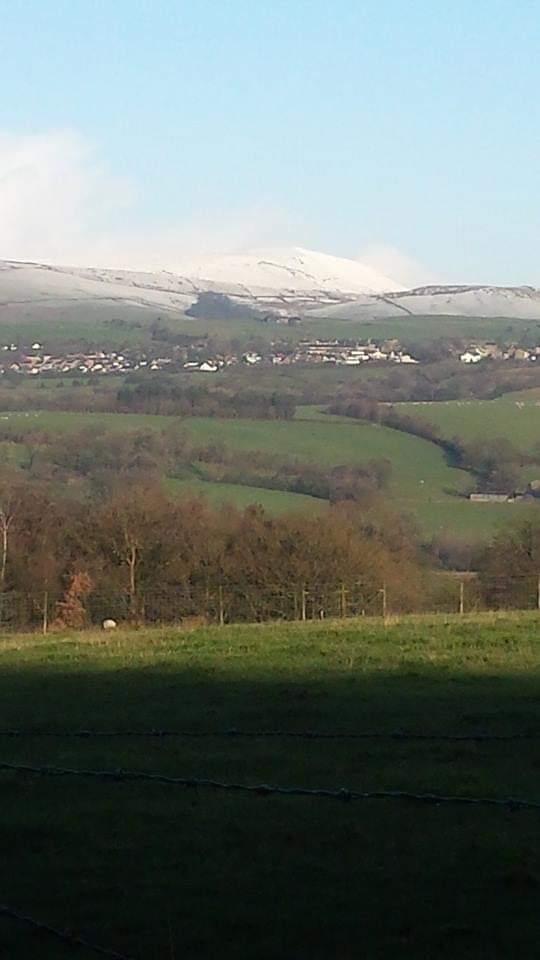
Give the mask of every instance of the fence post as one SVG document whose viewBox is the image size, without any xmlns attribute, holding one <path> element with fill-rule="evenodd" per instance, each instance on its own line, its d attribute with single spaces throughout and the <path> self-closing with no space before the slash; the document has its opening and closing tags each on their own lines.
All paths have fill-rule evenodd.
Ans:
<svg viewBox="0 0 540 960">
<path fill-rule="evenodd" d="M 48 591 L 44 591 L 43 608 L 43 616 L 42 629 L 43 635 L 46 635 L 48 630 Z"/>
<path fill-rule="evenodd" d="M 459 611 L 460 615 L 464 615 L 464 581 L 460 579 L 459 605 Z"/>
<path fill-rule="evenodd" d="M 537 582 L 537 609 L 540 610 L 540 574 L 539 574 Z"/>
<path fill-rule="evenodd" d="M 345 584 L 342 584 L 340 591 L 340 610 L 341 618 L 345 619 L 347 615 L 347 602 L 346 589 Z"/>
<path fill-rule="evenodd" d="M 220 583 L 218 592 L 219 602 L 219 625 L 224 627 L 224 607 L 223 588 Z"/>
<path fill-rule="evenodd" d="M 301 591 L 301 617 L 302 621 L 306 621 L 307 618 L 306 607 L 307 594 L 304 585 Z"/>
<path fill-rule="evenodd" d="M 387 613 L 387 592 L 386 583 L 384 583 L 381 590 L 382 604 L 382 616 L 386 621 Z"/>
</svg>

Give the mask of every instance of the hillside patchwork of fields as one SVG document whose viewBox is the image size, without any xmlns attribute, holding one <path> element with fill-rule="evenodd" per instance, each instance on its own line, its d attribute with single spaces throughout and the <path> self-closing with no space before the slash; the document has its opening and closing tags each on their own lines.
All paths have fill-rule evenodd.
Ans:
<svg viewBox="0 0 540 960">
<path fill-rule="evenodd" d="M 319 418 L 292 421 L 224 420 L 209 418 L 178 418 L 134 414 L 38 412 L 6 412 L 0 415 L 0 424 L 4 429 L 18 434 L 38 429 L 53 432 L 79 429 L 93 425 L 116 431 L 131 429 L 179 429 L 199 445 L 222 442 L 227 448 L 244 452 L 261 451 L 281 457 L 293 457 L 330 466 L 360 464 L 372 459 L 386 458 L 392 465 L 392 475 L 385 497 L 391 507 L 412 517 L 427 537 L 450 530 L 455 535 L 480 539 L 490 534 L 503 524 L 529 516 L 536 508 L 527 504 L 472 504 L 463 495 L 474 484 L 470 475 L 449 465 L 442 451 L 433 443 L 392 429 L 368 423 L 360 423 L 343 418 L 325 418 L 324 412 L 314 414 Z M 272 512 L 292 511 L 320 510 L 324 503 L 313 498 L 235 484 L 209 484 L 195 474 L 175 483 L 176 489 L 208 495 L 215 502 L 231 502 L 243 507 L 250 502 L 261 503 Z"/>
<path fill-rule="evenodd" d="M 95 424 L 114 430 L 142 428 L 170 428 L 176 425 L 197 443 L 222 442 L 229 448 L 241 451 L 261 451 L 281 457 L 291 456 L 331 466 L 336 465 L 360 463 L 376 458 L 388 458 L 394 470 L 387 498 L 397 507 L 420 515 L 424 505 L 452 502 L 457 499 L 455 492 L 463 490 L 469 482 L 467 475 L 448 466 L 442 453 L 434 444 L 377 425 L 348 422 L 297 421 L 223 420 L 208 418 L 188 418 L 180 420 L 167 417 L 121 414 L 82 414 L 43 411 L 31 413 L 4 413 L 0 422 L 4 428 L 18 433 L 37 429 L 55 431 L 79 429 Z M 229 495 L 234 499 L 234 491 L 228 490 Z M 243 489 L 242 500 L 245 504 L 245 494 Z M 294 496 L 290 495 L 291 507 Z"/>
</svg>

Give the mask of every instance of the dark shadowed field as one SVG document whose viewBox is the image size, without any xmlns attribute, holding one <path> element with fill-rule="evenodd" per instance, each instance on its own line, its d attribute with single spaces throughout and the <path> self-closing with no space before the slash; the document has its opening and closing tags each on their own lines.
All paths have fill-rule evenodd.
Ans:
<svg viewBox="0 0 540 960">
<path fill-rule="evenodd" d="M 540 941 L 540 810 L 382 799 L 357 801 L 229 792 L 145 782 L 102 781 L 85 777 L 48 777 L 4 770 L 0 775 L 1 902 L 137 960 L 321 958 L 534 958 Z M 525 615 L 511 618 L 413 619 L 388 624 L 360 622 L 209 629 L 187 633 L 172 629 L 105 634 L 5 637 L 0 648 L 0 727 L 34 734 L 0 737 L 1 762 L 93 770 L 125 769 L 241 783 L 358 790 L 394 790 L 464 796 L 540 799 L 540 685 L 538 617 Z M 206 733 L 267 730 L 445 734 L 539 734 L 539 739 L 492 740 L 323 739 L 225 736 L 183 737 L 51 737 L 43 734 L 88 730 L 140 731 L 163 728 Z M 93 953 L 54 941 L 12 920 L 0 919 L 0 955 L 6 959 L 92 957 Z"/>
</svg>

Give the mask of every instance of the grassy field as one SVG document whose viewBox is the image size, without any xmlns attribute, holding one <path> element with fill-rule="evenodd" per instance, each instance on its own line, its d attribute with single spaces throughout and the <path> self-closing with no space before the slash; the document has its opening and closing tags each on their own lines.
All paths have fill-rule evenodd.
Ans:
<svg viewBox="0 0 540 960">
<path fill-rule="evenodd" d="M 412 403 L 395 404 L 396 409 L 416 417 L 423 418 L 437 425 L 445 438 L 457 435 L 467 440 L 474 440 L 488 438 L 505 437 L 521 450 L 527 453 L 540 442 L 540 406 L 539 391 L 533 390 L 517 394 L 509 394 L 498 400 L 484 400 Z"/>
<path fill-rule="evenodd" d="M 432 342 L 456 338 L 491 340 L 502 343 L 515 342 L 537 344 L 540 327 L 540 323 L 535 320 L 501 318 L 490 318 L 444 315 L 405 315 L 367 319 L 341 319 L 335 314 L 330 317 L 324 317 L 322 308 L 317 317 L 308 314 L 306 323 L 302 325 L 302 330 L 309 330 L 309 334 L 324 337 L 370 339 L 380 340 L 390 338 L 398 338 L 403 344 Z M 351 308 L 344 305 L 344 315 Z"/>
<path fill-rule="evenodd" d="M 258 450 L 281 457 L 292 456 L 333 466 L 349 463 L 361 463 L 374 458 L 387 458 L 394 468 L 387 495 L 388 501 L 395 509 L 411 515 L 426 536 L 450 531 L 454 534 L 475 539 L 485 538 L 506 524 L 533 514 L 535 508 L 524 504 L 473 504 L 458 495 L 473 486 L 469 474 L 449 466 L 441 450 L 434 444 L 388 428 L 341 418 L 326 418 L 324 413 L 314 413 L 314 408 L 302 408 L 299 415 L 307 418 L 293 421 L 226 420 L 197 418 L 183 419 L 149 415 L 49 412 L 6 412 L 0 415 L 0 426 L 18 433 L 38 429 L 55 432 L 99 425 L 111 430 L 176 428 L 185 432 L 199 445 L 221 440 L 229 448 L 245 451 Z M 210 497 L 215 502 L 232 502 L 242 507 L 251 502 L 261 503 L 271 511 L 321 509 L 322 502 L 305 497 L 233 484 L 202 483 L 195 477 L 177 486 L 178 491 L 188 489 Z M 451 404 L 432 404 L 429 409 L 433 407 L 451 407 Z M 414 410 L 425 409 L 415 405 Z"/>
<path fill-rule="evenodd" d="M 217 483 L 207 481 L 197 478 L 181 480 L 171 477 L 167 482 L 168 489 L 180 495 L 184 493 L 194 496 L 203 496 L 212 503 L 217 505 L 230 504 L 240 509 L 256 504 L 262 506 L 269 514 L 294 513 L 306 513 L 313 514 L 323 511 L 328 505 L 327 501 L 305 495 L 247 485 L 221 482 Z"/>
<path fill-rule="evenodd" d="M 539 955 L 540 812 L 382 800 L 347 803 L 322 798 L 265 796 L 169 786 L 2 772 L 2 902 L 140 960 L 171 958 L 349 958 L 470 960 Z M 1 738 L 3 762 L 94 769 L 126 769 L 256 784 L 261 782 L 308 787 L 398 790 L 467 796 L 540 798 L 540 773 L 534 740 L 471 742 L 216 737 L 71 739 L 40 736 L 43 731 L 178 729 L 196 731 L 271 730 L 365 731 L 470 734 L 540 733 L 540 678 L 536 615 L 406 620 L 385 626 L 373 621 L 212 629 L 181 633 L 179 629 L 41 637 L 4 636 L 0 650 L 3 677 L 0 728 L 26 728 L 33 737 Z M 74 952 L 11 921 L 0 918 L 0 941 L 9 960 L 67 958 Z"/>
<path fill-rule="evenodd" d="M 132 429 L 161 429 L 185 423 L 178 418 L 144 414 L 90 413 L 39 410 L 37 411 L 11 411 L 0 413 L 0 426 L 15 433 L 37 430 L 49 431 L 53 433 L 79 430 L 94 426 L 104 428 L 108 430 L 121 432 Z"/>
<path fill-rule="evenodd" d="M 16 432 L 37 429 L 56 431 L 82 428 L 94 424 L 101 424 L 109 429 L 120 430 L 145 427 L 158 428 L 178 426 L 200 444 L 221 441 L 231 448 L 243 451 L 258 450 L 275 454 L 280 457 L 292 456 L 333 466 L 351 463 L 361 463 L 373 458 L 387 458 L 394 469 L 388 498 L 400 508 L 420 513 L 423 505 L 452 502 L 456 499 L 455 493 L 465 488 L 470 481 L 466 473 L 449 467 L 441 451 L 433 444 L 378 425 L 348 422 L 302 421 L 221 420 L 210 418 L 187 418 L 182 420 L 160 416 L 71 413 L 42 411 L 22 413 L 14 412 L 1 414 L 0 424 Z"/>
</svg>

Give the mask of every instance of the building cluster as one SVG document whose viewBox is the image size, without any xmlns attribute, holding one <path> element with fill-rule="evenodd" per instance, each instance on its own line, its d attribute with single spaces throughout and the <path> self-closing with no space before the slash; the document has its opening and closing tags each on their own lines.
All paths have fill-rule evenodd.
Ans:
<svg viewBox="0 0 540 960">
<path fill-rule="evenodd" d="M 408 364 L 415 364 L 419 361 L 403 350 L 397 340 L 386 341 L 378 344 L 371 341 L 364 343 L 339 340 L 322 340 L 318 339 L 301 341 L 293 354 L 276 353 L 272 358 L 273 363 L 331 364 L 349 366 L 358 366 L 367 362 L 390 362 Z"/>
<path fill-rule="evenodd" d="M 540 346 L 525 348 L 514 345 L 502 347 L 495 343 L 491 342 L 469 345 L 466 350 L 460 354 L 459 358 L 462 363 L 469 364 L 475 364 L 487 359 L 496 360 L 529 361 L 535 362 L 540 359 Z"/>
<path fill-rule="evenodd" d="M 236 365 L 240 362 L 250 366 L 263 362 L 263 356 L 255 352 L 247 352 L 240 357 L 228 354 L 215 356 L 211 358 L 200 360 L 190 360 L 183 363 L 183 369 L 188 371 L 197 372 L 214 373 L 218 372 L 224 368 Z"/>
<path fill-rule="evenodd" d="M 260 364 L 285 365 L 327 364 L 353 367 L 372 362 L 417 365 L 420 361 L 404 349 L 397 340 L 359 342 L 335 339 L 305 339 L 296 344 L 274 343 L 260 352 L 249 350 L 241 354 L 224 353 L 209 355 L 204 341 L 184 347 L 175 346 L 171 351 L 171 356 L 152 356 L 139 350 L 99 350 L 49 353 L 38 341 L 29 348 L 12 343 L 0 346 L 0 374 L 11 372 L 35 376 L 40 374 L 73 375 L 118 374 L 147 369 L 153 371 L 168 370 L 213 373 L 238 364 L 253 366 Z M 475 364 L 483 360 L 540 361 L 540 347 L 523 348 L 514 345 L 506 347 L 487 342 L 470 344 L 462 353 L 456 350 L 455 355 L 465 364 Z"/>
<path fill-rule="evenodd" d="M 21 350 L 16 344 L 4 345 L 1 351 L 7 354 L 5 358 L 0 354 L 0 373 L 11 372 L 35 376 L 41 374 L 65 374 L 74 375 L 126 373 L 141 369 L 160 370 L 168 368 L 173 361 L 165 357 L 147 358 L 114 351 L 98 351 L 51 354 L 47 353 L 39 343 L 34 343 L 30 351 Z"/>
<path fill-rule="evenodd" d="M 185 370 L 216 373 L 225 367 L 241 363 L 250 366 L 265 363 L 274 365 L 319 364 L 329 364 L 349 366 L 356 366 L 369 361 L 382 361 L 407 364 L 415 364 L 420 362 L 401 349 L 397 341 L 381 344 L 369 342 L 364 344 L 337 340 L 304 340 L 293 348 L 271 346 L 267 354 L 249 351 L 239 356 L 230 355 L 207 358 L 203 360 L 189 360 L 183 364 Z"/>
<path fill-rule="evenodd" d="M 526 488 L 519 491 L 491 492 L 474 492 L 470 494 L 468 498 L 471 502 L 484 503 L 512 503 L 526 501 L 538 502 L 540 498 L 540 480 L 534 480 L 529 482 Z"/>
</svg>

